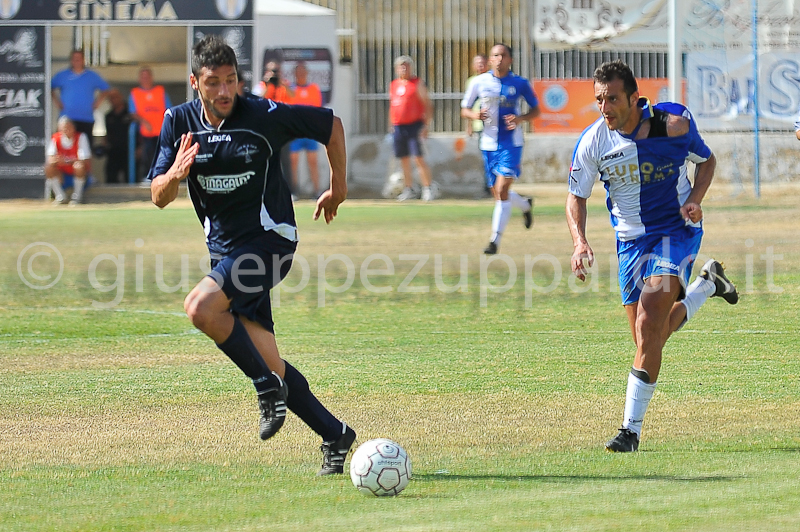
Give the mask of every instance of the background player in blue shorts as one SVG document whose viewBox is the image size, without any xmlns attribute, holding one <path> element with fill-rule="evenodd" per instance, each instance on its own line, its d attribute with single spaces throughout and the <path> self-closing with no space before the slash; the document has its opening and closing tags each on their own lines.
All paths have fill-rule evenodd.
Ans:
<svg viewBox="0 0 800 532">
<path fill-rule="evenodd" d="M 267 440 L 283 426 L 287 406 L 322 437 L 323 465 L 318 475 L 342 473 L 345 459 L 357 435 L 352 429 L 332 415 L 311 392 L 304 375 L 280 357 L 275 339 L 269 291 L 288 274 L 298 238 L 290 190 L 281 174 L 280 147 L 296 138 L 310 138 L 325 145 L 331 169 L 331 187 L 318 198 L 313 219 L 321 215 L 330 224 L 347 194 L 345 140 L 341 120 L 328 109 L 286 105 L 265 99 L 238 98 L 237 61 L 234 52 L 219 36 L 209 35 L 193 47 L 191 83 L 200 98 L 167 110 L 160 135 L 158 154 L 149 172 L 152 200 L 161 209 L 177 198 L 180 181 L 186 180 L 195 210 L 205 232 L 213 270 L 187 296 L 183 305 L 192 323 L 214 341 L 254 383 L 261 412 L 260 437 Z"/>
<path fill-rule="evenodd" d="M 696 280 L 686 288 L 702 237 L 702 201 L 712 181 L 716 162 L 713 154 L 699 134 L 692 116 L 682 104 L 662 102 L 652 107 L 646 98 L 640 98 L 635 77 L 627 65 L 618 60 L 601 65 L 594 73 L 594 87 L 597 104 L 603 116 L 582 133 L 575 150 L 570 171 L 566 214 L 574 246 L 571 262 L 572 272 L 583 281 L 586 275 L 585 264 L 592 265 L 595 257 L 586 237 L 586 203 L 598 174 L 608 193 L 607 203 L 617 238 L 620 289 L 636 347 L 634 362 L 628 380 L 622 429 L 605 446 L 611 452 L 629 452 L 638 450 L 644 415 L 654 392 L 661 364 L 663 348 L 671 333 L 679 329 L 709 297 L 720 296 L 733 305 L 739 300 L 736 288 L 725 276 L 721 264 L 713 259 L 706 262 Z M 693 183 L 687 177 L 687 160 L 697 164 Z"/>
<path fill-rule="evenodd" d="M 496 44 L 491 51 L 489 59 L 491 70 L 476 77 L 467 89 L 461 103 L 461 117 L 483 121 L 484 126 L 480 140 L 480 148 L 483 154 L 487 184 L 491 188 L 496 201 L 492 221 L 492 233 L 489 244 L 483 251 L 487 254 L 496 254 L 505 228 L 510 218 L 512 206 L 523 210 L 525 227 L 530 228 L 533 222 L 532 213 L 532 198 L 526 198 L 510 190 L 512 183 L 520 176 L 524 133 L 520 124 L 535 119 L 540 113 L 537 98 L 528 80 L 511 72 L 512 51 L 506 44 Z M 530 107 L 528 113 L 521 114 L 521 104 L 524 99 Z M 482 103 L 479 111 L 474 110 L 473 106 L 478 99 Z"/>
</svg>

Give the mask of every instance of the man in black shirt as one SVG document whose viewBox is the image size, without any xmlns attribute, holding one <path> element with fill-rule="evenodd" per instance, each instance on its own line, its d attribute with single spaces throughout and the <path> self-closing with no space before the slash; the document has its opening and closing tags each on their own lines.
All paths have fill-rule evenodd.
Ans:
<svg viewBox="0 0 800 532">
<path fill-rule="evenodd" d="M 179 183 L 185 179 L 197 215 L 204 228 L 213 271 L 196 285 L 183 304 L 192 323 L 212 339 L 254 383 L 261 412 L 260 435 L 263 440 L 272 437 L 283 424 L 287 406 L 322 437 L 323 465 L 318 475 L 342 473 L 345 459 L 357 434 L 330 413 L 310 391 L 304 375 L 280 357 L 275 340 L 269 290 L 288 274 L 298 239 L 291 194 L 281 174 L 280 147 L 295 138 L 311 138 L 326 145 L 331 171 L 331 187 L 318 199 L 313 219 L 323 218 L 330 224 L 347 194 L 345 137 L 341 120 L 328 109 L 286 105 L 266 99 L 256 100 L 237 97 L 237 61 L 233 50 L 218 36 L 208 35 L 193 48 L 190 82 L 200 98 L 167 110 L 161 131 L 158 152 L 150 171 L 152 201 L 161 209 L 177 198 Z"/>
<path fill-rule="evenodd" d="M 108 99 L 112 109 L 105 115 L 106 134 L 105 145 L 107 158 L 105 167 L 106 177 L 106 183 L 128 183 L 129 131 L 132 118 L 128 110 L 127 103 L 117 88 L 112 88 L 108 93 Z"/>
</svg>

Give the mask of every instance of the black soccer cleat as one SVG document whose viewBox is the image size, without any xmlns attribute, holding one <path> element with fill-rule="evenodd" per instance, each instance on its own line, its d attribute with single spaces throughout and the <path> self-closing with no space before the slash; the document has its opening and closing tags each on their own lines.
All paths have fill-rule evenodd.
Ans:
<svg viewBox="0 0 800 532">
<path fill-rule="evenodd" d="M 498 248 L 497 244 L 493 241 L 491 241 L 484 250 L 484 254 L 489 255 L 493 255 L 497 253 L 498 249 Z"/>
<path fill-rule="evenodd" d="M 524 225 L 526 229 L 530 229 L 533 224 L 533 197 L 527 197 L 526 200 L 529 205 L 529 210 L 523 213 Z"/>
<path fill-rule="evenodd" d="M 288 395 L 288 390 L 286 384 L 274 371 L 273 374 L 278 380 L 280 386 L 263 391 L 258 394 L 258 400 L 260 412 L 259 429 L 259 435 L 262 440 L 267 440 L 276 434 L 284 424 L 287 408 L 286 403 Z"/>
<path fill-rule="evenodd" d="M 638 450 L 639 442 L 639 438 L 637 434 L 629 429 L 625 428 L 620 428 L 617 435 L 606 443 L 605 447 L 608 452 L 635 452 Z"/>
<path fill-rule="evenodd" d="M 735 286 L 725 275 L 723 264 L 713 259 L 711 259 L 705 263 L 700 272 L 699 277 L 714 282 L 716 289 L 712 297 L 721 297 L 730 304 L 737 304 L 739 297 L 738 292 Z"/>
<path fill-rule="evenodd" d="M 345 430 L 338 440 L 323 442 L 320 448 L 323 454 L 323 460 L 322 467 L 316 476 L 322 476 L 336 474 L 343 474 L 345 459 L 354 443 L 356 436 L 355 431 L 345 424 L 343 424 Z"/>
</svg>

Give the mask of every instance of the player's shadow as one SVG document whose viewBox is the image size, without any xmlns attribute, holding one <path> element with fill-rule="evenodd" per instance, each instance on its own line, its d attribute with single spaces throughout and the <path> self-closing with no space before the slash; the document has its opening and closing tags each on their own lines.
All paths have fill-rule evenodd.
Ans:
<svg viewBox="0 0 800 532">
<path fill-rule="evenodd" d="M 636 475 L 532 475 L 469 475 L 447 474 L 420 474 L 414 473 L 412 479 L 433 482 L 473 481 L 477 480 L 484 481 L 519 482 L 549 482 L 553 483 L 578 482 L 645 480 L 676 482 L 724 482 L 740 480 L 745 477 L 739 476 L 707 475 L 690 476 L 672 475 L 650 475 L 646 474 Z"/>
</svg>

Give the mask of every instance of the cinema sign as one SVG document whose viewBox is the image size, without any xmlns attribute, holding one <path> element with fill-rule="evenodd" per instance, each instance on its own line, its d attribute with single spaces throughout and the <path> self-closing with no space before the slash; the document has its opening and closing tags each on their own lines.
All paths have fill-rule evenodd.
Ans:
<svg viewBox="0 0 800 532">
<path fill-rule="evenodd" d="M 165 22 L 194 20 L 233 21 L 247 22 L 253 20 L 253 9 L 251 0 L 64 0 L 41 2 L 12 0 L 0 3 L 0 18 L 7 22 L 22 21 L 46 21 L 72 23 L 81 22 L 108 22 L 146 24 L 152 22 Z"/>
</svg>

